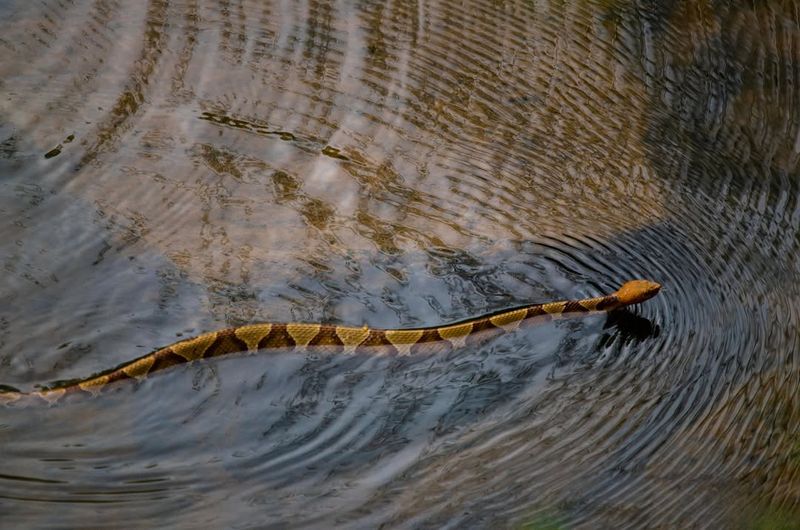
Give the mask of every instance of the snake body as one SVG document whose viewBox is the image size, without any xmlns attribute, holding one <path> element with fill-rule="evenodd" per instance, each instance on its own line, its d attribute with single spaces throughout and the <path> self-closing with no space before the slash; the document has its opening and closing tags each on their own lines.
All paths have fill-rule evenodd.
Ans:
<svg viewBox="0 0 800 530">
<path fill-rule="evenodd" d="M 593 298 L 559 301 L 513 308 L 442 326 L 405 329 L 377 329 L 306 323 L 263 323 L 239 326 L 208 333 L 174 343 L 102 373 L 84 379 L 30 392 L 0 392 L 0 403 L 8 404 L 33 400 L 55 403 L 68 395 L 78 393 L 98 394 L 106 385 L 127 379 L 142 379 L 158 371 L 180 364 L 207 358 L 266 349 L 283 349 L 301 351 L 318 347 L 345 353 L 373 352 L 378 351 L 386 354 L 407 355 L 423 351 L 432 345 L 464 346 L 468 339 L 488 330 L 513 330 L 524 321 L 538 317 L 549 318 L 560 315 L 606 311 L 645 301 L 658 293 L 661 285 L 645 280 L 634 280 L 626 283 L 612 294 Z"/>
</svg>

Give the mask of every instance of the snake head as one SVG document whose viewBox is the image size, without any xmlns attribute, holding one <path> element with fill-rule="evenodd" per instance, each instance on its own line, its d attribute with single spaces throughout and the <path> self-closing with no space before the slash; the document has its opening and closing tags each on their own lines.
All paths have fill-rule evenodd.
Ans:
<svg viewBox="0 0 800 530">
<path fill-rule="evenodd" d="M 661 290 L 661 284 L 647 280 L 633 280 L 627 282 L 620 287 L 615 294 L 621 304 L 626 305 L 634 304 L 643 302 L 655 296 Z"/>
</svg>

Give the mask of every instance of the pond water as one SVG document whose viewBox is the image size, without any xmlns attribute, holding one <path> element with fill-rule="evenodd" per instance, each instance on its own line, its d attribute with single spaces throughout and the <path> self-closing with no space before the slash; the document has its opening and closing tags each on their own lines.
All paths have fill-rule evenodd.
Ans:
<svg viewBox="0 0 800 530">
<path fill-rule="evenodd" d="M 253 321 L 301 321 L 392 327 L 437 325 L 525 303 L 608 294 L 629 278 L 649 278 L 665 285 L 659 296 L 628 311 L 533 326 L 449 353 L 405 357 L 274 352 L 185 365 L 91 398 L 38 407 L 0 409 L 0 525 L 10 528 L 294 528 L 644 528 L 791 528 L 800 518 L 800 294 L 798 275 L 800 123 L 800 5 L 786 0 L 744 3 L 602 1 L 434 2 L 0 0 L 0 383 L 20 389 L 89 375 L 193 334 Z"/>
</svg>

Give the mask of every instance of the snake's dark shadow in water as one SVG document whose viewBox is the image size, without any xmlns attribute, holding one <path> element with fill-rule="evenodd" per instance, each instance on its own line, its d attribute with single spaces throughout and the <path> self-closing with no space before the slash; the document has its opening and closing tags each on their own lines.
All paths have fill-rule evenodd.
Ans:
<svg viewBox="0 0 800 530">
<path fill-rule="evenodd" d="M 599 348 L 605 348 L 618 339 L 623 345 L 628 344 L 638 343 L 650 338 L 655 338 L 659 336 L 661 331 L 660 326 L 628 309 L 623 308 L 610 312 L 607 317 L 603 327 L 606 331 L 600 339 L 599 344 Z"/>
</svg>

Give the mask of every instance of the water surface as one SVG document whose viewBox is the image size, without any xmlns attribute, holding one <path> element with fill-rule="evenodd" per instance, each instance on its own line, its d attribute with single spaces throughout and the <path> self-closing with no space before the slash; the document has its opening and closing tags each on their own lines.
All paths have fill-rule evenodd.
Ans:
<svg viewBox="0 0 800 530">
<path fill-rule="evenodd" d="M 0 2 L 0 244 L 0 383 L 22 389 L 92 374 L 192 334 L 254 321 L 315 321 L 384 327 L 436 325 L 524 303 L 607 294 L 628 278 L 647 277 L 666 286 L 657 298 L 630 311 L 530 327 L 454 353 L 408 357 L 332 356 L 278 352 L 183 366 L 103 395 L 49 407 L 0 410 L 0 522 L 9 527 L 372 527 L 754 528 L 800 520 L 800 376 L 798 264 L 799 57 L 798 4 L 777 1 L 734 5 L 706 2 L 345 2 L 8 0 Z"/>
</svg>

